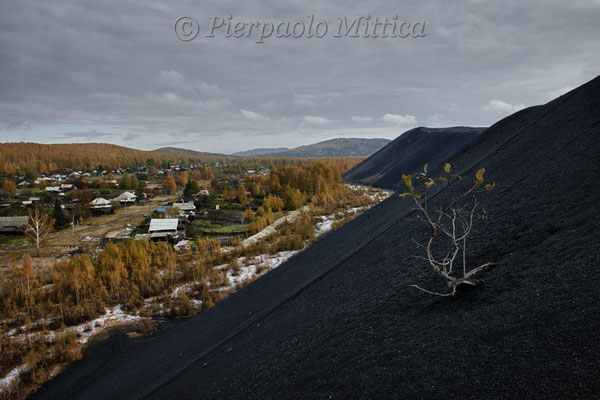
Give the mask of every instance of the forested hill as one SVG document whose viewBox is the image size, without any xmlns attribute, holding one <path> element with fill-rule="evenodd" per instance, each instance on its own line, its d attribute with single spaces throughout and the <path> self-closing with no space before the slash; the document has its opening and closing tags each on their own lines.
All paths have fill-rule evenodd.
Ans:
<svg viewBox="0 0 600 400">
<path fill-rule="evenodd" d="M 28 170 L 32 170 L 36 173 L 42 173 L 48 171 L 66 170 L 70 169 L 87 170 L 102 168 L 117 168 L 147 165 L 150 158 L 158 166 L 164 161 L 175 163 L 192 158 L 206 161 L 222 159 L 226 156 L 211 155 L 204 153 L 195 153 L 171 151 L 146 151 L 105 143 L 38 144 L 40 143 L 17 142 L 19 143 L 0 143 L 0 173 L 13 174 L 17 172 L 24 173 Z"/>
</svg>

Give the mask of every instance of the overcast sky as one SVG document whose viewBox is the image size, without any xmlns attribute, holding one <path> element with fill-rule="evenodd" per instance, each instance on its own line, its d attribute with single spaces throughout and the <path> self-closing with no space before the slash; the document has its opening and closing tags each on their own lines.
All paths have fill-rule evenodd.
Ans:
<svg viewBox="0 0 600 400">
<path fill-rule="evenodd" d="M 489 125 L 523 107 L 544 103 L 598 75 L 600 63 L 600 0 L 496 0 L 418 1 L 246 0 L 158 1 L 154 0 L 60 1 L 3 0 L 0 6 L 0 141 L 69 142 L 107 142 L 143 149 L 171 146 L 225 153 L 259 147 L 292 147 L 337 137 L 382 137 L 392 139 L 414 126 Z M 329 32 L 324 38 L 268 38 L 258 45 L 256 37 L 226 38 L 222 28 L 215 30 L 215 37 L 207 38 L 211 16 L 230 16 L 232 22 L 308 22 L 308 14 L 328 24 Z M 357 16 L 385 18 L 398 17 L 398 21 L 425 22 L 424 38 L 334 38 L 341 15 L 352 22 Z M 192 16 L 199 22 L 199 34 L 193 41 L 180 41 L 175 34 L 174 23 L 181 16 Z"/>
</svg>

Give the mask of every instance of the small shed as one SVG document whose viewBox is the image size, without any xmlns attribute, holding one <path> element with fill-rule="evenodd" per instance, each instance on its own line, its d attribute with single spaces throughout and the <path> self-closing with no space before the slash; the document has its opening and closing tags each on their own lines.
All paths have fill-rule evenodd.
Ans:
<svg viewBox="0 0 600 400">
<path fill-rule="evenodd" d="M 187 202 L 189 203 L 173 203 L 172 207 L 175 208 L 179 209 L 181 212 L 186 213 L 191 212 L 189 211 L 194 211 L 196 208 L 192 202 Z"/>
<path fill-rule="evenodd" d="M 170 218 L 156 219 L 152 218 L 150 224 L 148 232 L 149 234 L 157 233 L 171 233 L 176 234 L 179 221 L 177 218 Z"/>
<path fill-rule="evenodd" d="M 159 213 L 165 213 L 167 210 L 171 208 L 171 206 L 157 206 L 156 212 L 157 211 Z"/>
</svg>

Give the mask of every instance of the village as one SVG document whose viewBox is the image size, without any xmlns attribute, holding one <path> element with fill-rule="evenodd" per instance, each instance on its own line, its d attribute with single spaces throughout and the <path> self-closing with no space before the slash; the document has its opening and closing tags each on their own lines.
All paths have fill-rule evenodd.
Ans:
<svg viewBox="0 0 600 400">
<path fill-rule="evenodd" d="M 246 235 L 251 221 L 246 221 L 244 206 L 257 208 L 256 203 L 264 197 L 265 191 L 254 193 L 255 188 L 252 184 L 268 174 L 269 170 L 264 167 L 239 174 L 215 173 L 221 167 L 220 163 L 200 165 L 175 165 L 165 169 L 150 167 L 96 171 L 63 171 L 50 174 L 41 174 L 37 177 L 16 176 L 13 180 L 4 178 L 0 195 L 0 249 L 12 250 L 27 246 L 27 224 L 29 220 L 29 211 L 36 208 L 45 212 L 54 220 L 49 240 L 63 230 L 70 232 L 74 240 L 78 233 L 86 232 L 90 233 L 72 241 L 71 246 L 104 244 L 130 238 L 167 241 L 174 244 L 186 239 L 194 239 L 201 234 L 218 236 L 225 243 L 235 235 Z M 247 181 L 251 182 L 248 190 L 242 196 L 243 204 L 229 193 L 233 190 L 238 191 Z M 110 229 L 105 231 L 89 229 L 93 226 L 105 226 Z M 132 226 L 139 222 L 141 226 Z"/>
</svg>

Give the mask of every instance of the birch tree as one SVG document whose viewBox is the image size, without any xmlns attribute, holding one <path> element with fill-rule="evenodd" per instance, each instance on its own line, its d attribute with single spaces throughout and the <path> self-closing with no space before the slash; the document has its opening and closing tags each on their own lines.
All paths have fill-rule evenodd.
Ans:
<svg viewBox="0 0 600 400">
<path fill-rule="evenodd" d="M 38 258 L 40 255 L 40 249 L 41 245 L 48 234 L 52 230 L 53 222 L 52 218 L 42 212 L 37 208 L 33 209 L 35 210 L 29 212 L 29 219 L 27 223 L 25 232 L 29 239 L 35 244 Z"/>
</svg>

